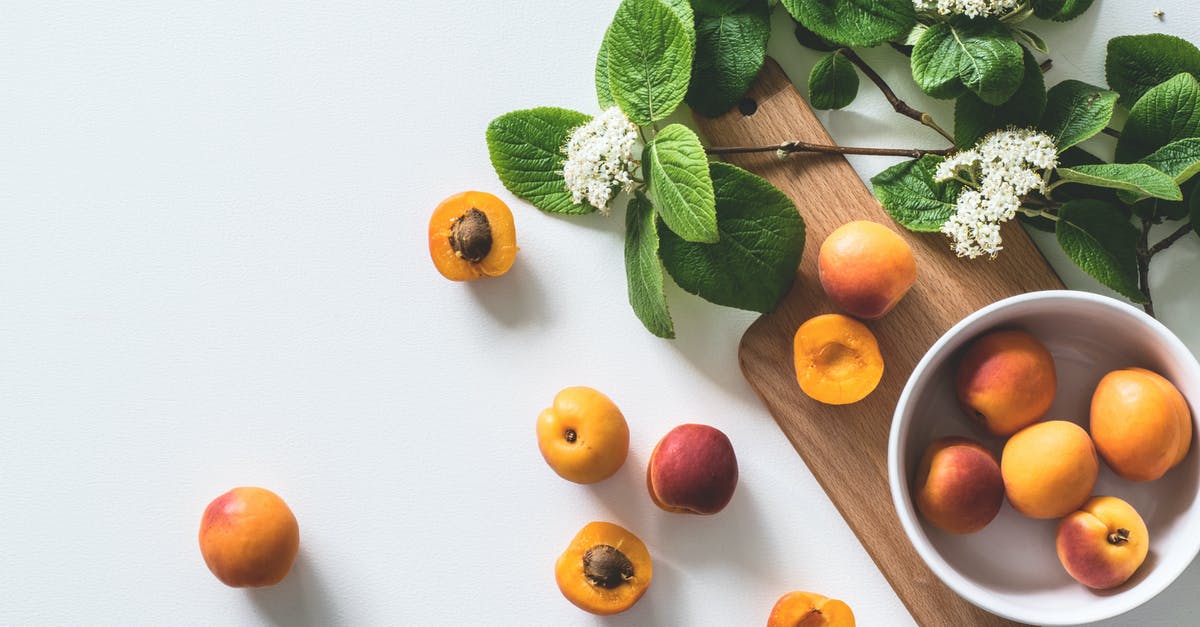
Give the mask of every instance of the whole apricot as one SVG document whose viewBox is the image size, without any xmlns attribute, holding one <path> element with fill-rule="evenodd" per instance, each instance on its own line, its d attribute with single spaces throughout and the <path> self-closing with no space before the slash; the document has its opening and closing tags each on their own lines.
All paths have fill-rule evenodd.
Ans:
<svg viewBox="0 0 1200 627">
<path fill-rule="evenodd" d="M 430 254 L 436 268 L 445 278 L 455 281 L 467 281 L 503 275 L 511 268 L 518 250 L 515 239 L 515 228 L 512 213 L 504 202 L 492 194 L 476 191 L 469 191 L 453 195 L 441 202 L 435 209 L 429 223 L 428 238 Z"/>
<path fill-rule="evenodd" d="M 661 439 L 652 452 L 647 470 L 647 486 L 652 501 L 665 511 L 709 515 L 721 511 L 732 499 L 738 480 L 738 465 L 732 444 L 724 433 L 711 426 L 696 424 L 685 424 L 674 428 Z"/>
<path fill-rule="evenodd" d="M 256 487 L 237 487 L 213 500 L 204 511 L 199 532 L 199 543 L 202 555 L 210 571 L 222 582 L 231 587 L 260 587 L 273 585 L 281 581 L 289 572 L 297 554 L 299 545 L 299 532 L 296 518 L 283 500 L 271 491 Z"/>
<path fill-rule="evenodd" d="M 837 405 L 853 403 L 863 399 L 877 387 L 883 376 L 884 364 L 875 335 L 861 322 L 842 314 L 825 314 L 809 319 L 798 328 L 794 338 L 794 365 L 799 386 L 806 395 L 822 403 Z"/>
<path fill-rule="evenodd" d="M 1147 481 L 1157 479 L 1182 461 L 1189 451 L 1192 438 L 1192 416 L 1186 401 L 1177 388 L 1161 375 L 1141 368 L 1129 368 L 1111 372 L 1101 379 L 1092 397 L 1090 413 L 1090 430 L 1099 454 L 1119 476 L 1134 481 Z"/>
<path fill-rule="evenodd" d="M 1084 429 L 1073 423 L 1065 421 L 1048 421 L 1029 426 L 1013 435 L 1006 444 L 1001 455 L 1001 470 L 1008 500 L 1018 512 L 1034 518 L 1046 519 L 1062 517 L 1083 505 L 1091 495 L 1098 476 L 1099 462 L 1092 441 Z"/>
<path fill-rule="evenodd" d="M 976 441 L 959 437 L 947 437 L 935 441 L 927 448 L 920 462 L 916 475 L 915 491 L 917 508 L 932 525 L 951 533 L 968 534 L 980 531 L 992 521 L 1000 511 L 1006 493 L 1000 466 L 994 455 Z"/>
<path fill-rule="evenodd" d="M 826 294 L 833 303 L 851 315 L 863 319 L 877 319 L 889 312 L 905 295 L 916 281 L 917 269 L 914 255 L 908 243 L 896 232 L 878 223 L 867 221 L 855 221 L 843 225 L 832 232 L 821 245 L 818 256 L 819 279 Z"/>
<path fill-rule="evenodd" d="M 767 627 L 855 627 L 855 616 L 849 606 L 840 600 L 831 599 L 816 593 L 800 591 L 793 591 L 782 596 L 773 607 L 767 622 Z"/>
<path fill-rule="evenodd" d="M 1039 420 L 1049 411 L 1055 396 L 1057 377 L 1053 357 L 1043 344 L 1028 332 L 1012 329 L 1004 329 L 990 332 L 972 341 L 966 350 L 959 364 L 955 384 L 958 400 L 965 411 L 979 421 L 993 435 L 1008 436 Z"/>
<path fill-rule="evenodd" d="M 629 609 L 643 596 L 651 582 L 653 571 L 651 557 L 643 542 L 631 532 L 615 524 L 606 522 L 590 522 L 582 528 L 556 562 L 555 571 L 556 582 L 564 597 L 578 607 L 593 614 L 608 615 L 619 613 Z"/>
<path fill-rule="evenodd" d="M 612 476 L 623 464 L 627 456 L 629 445 L 629 430 L 623 414 L 607 396 L 592 388 L 578 386 L 563 389 L 555 397 L 551 407 L 540 412 L 536 429 L 539 448 L 548 465 L 560 476 L 570 481 L 583 484 L 594 483 Z"/>
<path fill-rule="evenodd" d="M 1109 589 L 1120 585 L 1130 578 L 1147 558 L 1150 540 L 1148 530 L 1141 516 L 1124 500 L 1109 496 L 1098 496 L 1091 499 L 1079 510 L 1065 517 L 1058 525 L 1056 535 L 1056 552 L 1065 569 L 1074 579 L 1093 589 Z"/>
</svg>

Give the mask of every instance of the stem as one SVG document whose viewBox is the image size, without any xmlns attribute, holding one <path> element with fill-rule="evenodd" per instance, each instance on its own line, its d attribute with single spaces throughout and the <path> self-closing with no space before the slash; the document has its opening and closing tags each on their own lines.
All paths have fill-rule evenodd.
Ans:
<svg viewBox="0 0 1200 627">
<path fill-rule="evenodd" d="M 1052 69 L 1053 65 L 1053 59 L 1048 58 L 1040 64 L 1040 68 L 1043 74 L 1047 73 L 1048 71 Z"/>
<path fill-rule="evenodd" d="M 1120 139 L 1121 135 L 1120 131 L 1117 130 L 1110 127 L 1105 127 L 1101 132 L 1112 137 Z"/>
<path fill-rule="evenodd" d="M 1164 251 L 1180 239 L 1184 237 L 1193 230 L 1193 226 L 1189 223 L 1182 225 L 1180 228 L 1148 250 L 1147 253 L 1150 258 Z"/>
<path fill-rule="evenodd" d="M 1057 223 L 1060 219 L 1058 215 L 1044 209 L 1036 209 L 1025 207 L 1021 207 L 1020 210 L 1024 215 L 1031 217 L 1041 217 Z"/>
<path fill-rule="evenodd" d="M 773 152 L 781 152 L 786 154 L 797 153 L 812 153 L 854 155 L 889 156 L 909 157 L 915 160 L 927 155 L 947 155 L 953 149 L 901 149 L 858 147 L 816 144 L 800 141 L 793 141 L 775 145 L 761 146 L 710 147 L 705 149 L 709 155 L 722 155 Z"/>
<path fill-rule="evenodd" d="M 937 132 L 954 145 L 954 137 L 937 124 L 930 115 L 912 107 L 898 97 L 894 91 L 880 75 L 855 52 L 848 48 L 842 48 L 841 53 L 850 61 L 870 80 L 876 85 L 896 112 L 919 122 Z"/>
<path fill-rule="evenodd" d="M 1129 541 L 1130 531 L 1124 528 L 1119 528 L 1118 530 L 1108 535 L 1107 539 L 1110 544 L 1118 545 Z"/>
<path fill-rule="evenodd" d="M 1137 262 L 1139 279 L 1139 285 L 1147 300 L 1143 307 L 1146 313 L 1153 317 L 1155 316 L 1152 298 L 1150 291 L 1148 274 L 1151 255 L 1149 251 L 1148 243 L 1149 231 L 1152 225 L 1152 220 L 1142 217 L 1141 222 L 1142 226 L 1137 251 Z"/>
</svg>

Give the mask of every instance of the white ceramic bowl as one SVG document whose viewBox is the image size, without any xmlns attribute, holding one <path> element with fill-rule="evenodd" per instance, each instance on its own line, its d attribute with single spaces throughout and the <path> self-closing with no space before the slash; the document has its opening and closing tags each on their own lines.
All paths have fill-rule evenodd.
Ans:
<svg viewBox="0 0 1200 627">
<path fill-rule="evenodd" d="M 910 491 L 916 466 L 928 443 L 945 435 L 964 435 L 981 441 L 999 457 L 1005 439 L 992 437 L 970 423 L 957 403 L 953 382 L 957 358 L 965 344 L 985 331 L 1001 327 L 1021 328 L 1037 336 L 1054 356 L 1058 378 L 1057 396 L 1047 418 L 1073 421 L 1087 428 L 1090 399 L 1098 379 L 1111 370 L 1132 366 L 1146 367 L 1170 379 L 1188 399 L 1194 422 L 1200 408 L 1200 365 L 1184 344 L 1163 325 L 1136 308 L 1110 298 L 1078 291 L 1044 291 L 1017 296 L 992 304 L 964 318 L 937 341 L 916 366 L 898 402 L 891 429 L 889 448 L 889 478 L 895 507 L 906 534 L 929 567 L 947 585 L 973 604 L 1006 618 L 1030 624 L 1063 625 L 1092 622 L 1119 615 L 1151 599 L 1178 577 L 1200 551 L 1200 447 L 1194 442 L 1186 460 L 1157 481 L 1138 484 L 1119 478 L 1102 462 L 1095 493 L 1126 499 L 1144 518 L 1151 536 L 1150 554 L 1128 583 L 1109 591 L 1095 592 L 1074 581 L 1060 565 L 1055 552 L 1056 520 L 1034 520 L 1018 513 L 1006 502 L 996 519 L 980 533 L 958 537 L 927 524 L 916 510 Z"/>
</svg>

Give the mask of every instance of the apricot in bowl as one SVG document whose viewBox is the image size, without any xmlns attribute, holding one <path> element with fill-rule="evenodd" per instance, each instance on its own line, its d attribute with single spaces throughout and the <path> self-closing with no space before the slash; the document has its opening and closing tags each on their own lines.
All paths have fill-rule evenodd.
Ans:
<svg viewBox="0 0 1200 627">
<path fill-rule="evenodd" d="M 972 427 L 962 414 L 955 388 L 956 368 L 970 342 L 997 329 L 1021 329 L 1037 337 L 1054 357 L 1058 389 L 1044 420 L 1068 421 L 1086 430 L 1092 395 L 1098 383 L 1108 372 L 1133 366 L 1156 372 L 1171 382 L 1187 401 L 1194 421 L 1200 396 L 1200 364 L 1178 337 L 1141 310 L 1111 298 L 1077 291 L 1048 291 L 1025 294 L 997 302 L 966 317 L 938 339 L 916 365 L 898 401 L 891 428 L 888 462 L 889 482 L 898 522 L 917 552 L 939 579 L 961 596 L 984 609 L 1022 624 L 1069 625 L 1099 621 L 1126 612 L 1158 594 L 1180 575 L 1200 551 L 1200 456 L 1194 450 L 1161 478 L 1147 482 L 1130 482 L 1101 461 L 1091 495 L 1118 496 L 1140 514 L 1152 536 L 1147 559 L 1124 583 L 1098 594 L 1072 577 L 1060 562 L 1055 541 L 1059 519 L 1026 517 L 1007 503 L 991 523 L 971 536 L 944 532 L 920 515 L 913 487 L 922 456 L 931 442 L 947 436 L 973 436 L 994 455 L 1001 458 L 1006 438 L 987 435 Z"/>
</svg>

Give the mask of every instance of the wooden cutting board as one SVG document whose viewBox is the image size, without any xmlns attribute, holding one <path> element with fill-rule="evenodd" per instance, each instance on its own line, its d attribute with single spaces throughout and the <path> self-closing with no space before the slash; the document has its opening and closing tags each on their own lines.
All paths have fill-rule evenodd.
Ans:
<svg viewBox="0 0 1200 627">
<path fill-rule="evenodd" d="M 995 261 L 957 259 L 943 234 L 913 234 L 894 224 L 847 161 L 839 155 L 797 154 L 783 160 L 770 153 L 729 156 L 728 161 L 767 178 L 795 202 L 807 224 L 807 244 L 795 285 L 777 311 L 759 318 L 742 337 L 739 353 L 743 373 L 919 625 L 974 626 L 1015 624 L 976 608 L 947 588 L 925 565 L 907 539 L 895 513 L 888 484 L 887 449 L 892 414 L 905 382 L 918 360 L 942 333 L 972 311 L 1006 297 L 1035 290 L 1060 289 L 1064 286 L 1019 226 L 1010 222 L 1003 232 L 1004 250 Z M 856 219 L 874 220 L 894 227 L 911 244 L 917 260 L 918 282 L 900 304 L 882 320 L 866 323 L 877 336 L 885 361 L 885 374 L 878 388 L 862 402 L 844 406 L 829 406 L 811 400 L 800 391 L 794 375 L 792 344 L 796 328 L 810 316 L 836 311 L 826 299 L 817 278 L 816 257 L 820 244 L 834 228 Z M 696 119 L 710 146 L 758 146 L 794 140 L 831 144 L 832 140 L 780 67 L 770 58 L 748 96 L 758 107 L 750 116 L 735 109 L 719 119 Z M 927 147 L 943 147 L 943 139 L 930 131 Z M 915 124 L 896 115 L 894 124 Z"/>
</svg>

